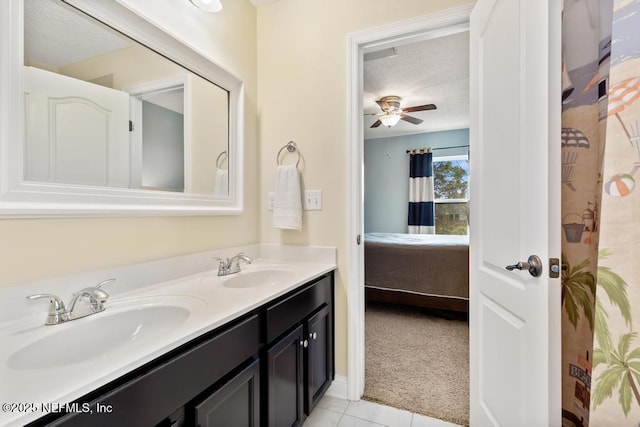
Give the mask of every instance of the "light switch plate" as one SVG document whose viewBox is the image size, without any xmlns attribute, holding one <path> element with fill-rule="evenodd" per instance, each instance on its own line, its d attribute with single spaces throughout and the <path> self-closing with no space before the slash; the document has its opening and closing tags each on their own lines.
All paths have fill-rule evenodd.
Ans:
<svg viewBox="0 0 640 427">
<path fill-rule="evenodd" d="M 267 205 L 268 211 L 273 211 L 274 207 L 274 199 L 275 197 L 274 192 L 269 192 L 268 194 L 267 201 Z"/>
<path fill-rule="evenodd" d="M 303 207 L 304 210 L 322 210 L 322 190 L 305 190 L 304 194 Z"/>
</svg>

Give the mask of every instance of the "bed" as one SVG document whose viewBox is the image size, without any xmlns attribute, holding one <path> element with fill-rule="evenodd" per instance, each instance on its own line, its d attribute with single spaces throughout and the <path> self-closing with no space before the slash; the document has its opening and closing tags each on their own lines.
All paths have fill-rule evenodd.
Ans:
<svg viewBox="0 0 640 427">
<path fill-rule="evenodd" d="M 365 289 L 367 302 L 374 301 L 441 309 L 463 312 L 468 312 L 469 284 L 469 249 L 468 236 L 444 235 L 426 235 L 387 233 L 365 233 L 364 245 L 365 259 Z"/>
</svg>

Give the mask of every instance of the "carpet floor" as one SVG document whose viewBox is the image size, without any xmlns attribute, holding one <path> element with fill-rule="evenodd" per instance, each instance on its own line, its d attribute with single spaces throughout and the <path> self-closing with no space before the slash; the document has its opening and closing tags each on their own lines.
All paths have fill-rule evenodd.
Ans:
<svg viewBox="0 0 640 427">
<path fill-rule="evenodd" d="M 399 408 L 462 425 L 469 425 L 469 330 L 467 319 L 447 319 L 441 313 L 427 310 L 380 304 L 368 304 L 365 316 L 365 386 L 364 399 Z"/>
</svg>

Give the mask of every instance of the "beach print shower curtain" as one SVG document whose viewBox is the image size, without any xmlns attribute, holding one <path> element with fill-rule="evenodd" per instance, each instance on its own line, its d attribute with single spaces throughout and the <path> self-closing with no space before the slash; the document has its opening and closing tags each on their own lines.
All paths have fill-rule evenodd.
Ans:
<svg viewBox="0 0 640 427">
<path fill-rule="evenodd" d="M 563 426 L 597 426 L 636 427 L 640 425 L 640 256 L 640 190 L 635 189 L 640 167 L 640 0 L 571 0 L 564 3 L 563 30 L 563 89 L 562 142 L 563 250 L 562 299 L 563 321 L 562 370 Z"/>
<path fill-rule="evenodd" d="M 564 0 L 563 17 L 563 94 L 561 150 L 562 154 L 562 292 L 562 422 L 564 427 L 589 426 L 592 383 L 594 321 L 600 228 L 599 223 L 603 181 L 602 169 L 607 119 L 607 92 L 611 42 L 612 0 Z"/>
<path fill-rule="evenodd" d="M 600 248 L 598 262 L 594 329 L 595 333 L 591 395 L 590 426 L 638 427 L 640 423 L 640 319 L 640 190 L 636 188 L 640 166 L 640 0 L 615 0 L 613 7 L 613 19 L 606 138 L 600 230 Z"/>
</svg>

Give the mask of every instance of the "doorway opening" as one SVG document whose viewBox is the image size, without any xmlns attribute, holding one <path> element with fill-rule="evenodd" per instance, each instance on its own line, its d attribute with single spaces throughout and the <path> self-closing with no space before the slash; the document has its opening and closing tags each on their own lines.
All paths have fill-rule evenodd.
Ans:
<svg viewBox="0 0 640 427">
<path fill-rule="evenodd" d="M 376 56 L 375 52 L 381 52 L 398 47 L 457 34 L 468 30 L 468 23 L 471 6 L 467 5 L 403 22 L 354 34 L 350 36 L 349 91 L 350 118 L 349 127 L 349 152 L 350 184 L 348 194 L 350 205 L 349 219 L 350 241 L 349 284 L 348 301 L 349 319 L 348 342 L 348 399 L 357 400 L 362 397 L 365 389 L 365 264 L 363 238 L 369 225 L 365 215 L 365 172 L 363 168 L 365 161 L 365 129 L 369 127 L 363 101 L 368 95 L 365 90 L 365 55 Z M 399 207 L 405 211 L 404 216 L 406 221 L 406 204 Z M 373 96 L 396 95 L 390 94 L 373 94 Z M 427 114 L 424 119 L 429 120 Z"/>
<path fill-rule="evenodd" d="M 131 178 L 131 187 L 136 188 L 178 192 L 188 191 L 187 159 L 190 147 L 188 127 L 185 121 L 185 111 L 188 107 L 186 94 L 189 90 L 189 81 L 184 75 L 179 77 L 161 80 L 127 88 L 130 98 Z"/>
</svg>

